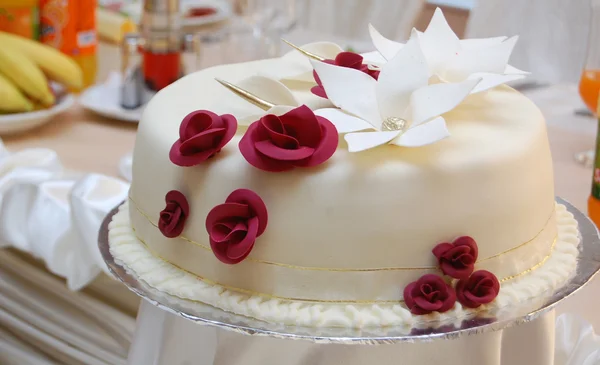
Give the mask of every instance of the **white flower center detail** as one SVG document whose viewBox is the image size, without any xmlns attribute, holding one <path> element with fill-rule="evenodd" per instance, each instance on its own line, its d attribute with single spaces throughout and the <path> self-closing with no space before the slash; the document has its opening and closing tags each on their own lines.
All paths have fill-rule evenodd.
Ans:
<svg viewBox="0 0 600 365">
<path fill-rule="evenodd" d="M 389 117 L 384 120 L 382 124 L 382 131 L 403 131 L 407 125 L 407 121 L 403 119 L 395 117 Z"/>
</svg>

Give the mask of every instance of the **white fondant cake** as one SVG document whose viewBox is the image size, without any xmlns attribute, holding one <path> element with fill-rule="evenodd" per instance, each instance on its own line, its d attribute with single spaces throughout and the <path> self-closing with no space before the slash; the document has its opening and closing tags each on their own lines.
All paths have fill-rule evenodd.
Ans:
<svg viewBox="0 0 600 365">
<path fill-rule="evenodd" d="M 333 156 L 317 166 L 296 168 L 281 172 L 264 171 L 250 164 L 237 147 L 249 124 L 267 113 L 227 90 L 214 79 L 219 78 L 261 93 L 261 85 L 244 81 L 256 74 L 283 81 L 292 94 L 286 98 L 265 90 L 262 97 L 276 103 L 278 95 L 316 110 L 333 104 L 309 92 L 316 83 L 294 78 L 294 71 L 311 64 L 296 51 L 286 57 L 206 69 L 184 78 L 158 93 L 146 107 L 139 129 L 133 159 L 133 178 L 129 199 L 110 227 L 111 250 L 117 259 L 151 285 L 165 292 L 264 320 L 312 326 L 352 326 L 409 324 L 429 320 L 439 314 L 418 315 L 405 305 L 404 288 L 427 273 L 443 276 L 432 248 L 461 236 L 471 236 L 479 247 L 474 269 L 492 272 L 502 285 L 497 300 L 478 309 L 509 305 L 560 286 L 575 268 L 578 242 L 575 220 L 554 199 L 552 165 L 544 118 L 536 106 L 523 95 L 504 85 L 468 95 L 453 109 L 442 114 L 450 136 L 438 142 L 414 148 L 385 144 L 360 152 L 350 152 L 343 135 Z M 215 256 L 206 222 L 208 214 L 236 189 L 249 189 L 261 198 L 268 212 L 268 226 L 256 239 L 247 257 L 237 264 L 224 263 Z M 235 116 L 239 124 L 236 135 L 213 157 L 192 167 L 173 164 L 169 151 L 180 136 L 180 123 L 191 112 L 202 109 Z M 182 232 L 169 239 L 159 228 L 166 194 L 174 189 L 187 199 L 188 208 Z M 469 310 L 458 302 L 441 316 L 462 316 Z M 453 286 L 458 282 L 447 277 L 445 281 Z M 339 129 L 340 123 L 330 120 Z"/>
</svg>

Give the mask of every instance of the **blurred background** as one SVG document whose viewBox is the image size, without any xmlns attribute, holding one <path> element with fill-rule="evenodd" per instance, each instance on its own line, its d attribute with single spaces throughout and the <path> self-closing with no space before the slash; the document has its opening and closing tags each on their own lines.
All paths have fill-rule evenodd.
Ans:
<svg viewBox="0 0 600 365">
<path fill-rule="evenodd" d="M 600 164 L 595 162 L 598 96 L 600 89 L 600 6 L 598 0 L 128 0 L 0 0 L 0 150 L 0 248 L 0 309 L 0 364 L 125 364 L 135 327 L 138 298 L 108 276 L 97 248 L 97 232 L 106 213 L 126 197 L 131 171 L 131 152 L 140 115 L 152 95 L 184 75 L 216 65 L 277 57 L 291 50 L 279 39 L 284 38 L 298 45 L 316 41 L 331 41 L 358 53 L 373 51 L 367 27 L 370 22 L 387 38 L 405 42 L 413 26 L 424 31 L 435 9 L 441 7 L 452 29 L 462 38 L 520 35 L 510 62 L 513 66 L 532 73 L 525 81 L 512 85 L 530 97 L 545 114 L 554 162 L 556 193 L 600 222 L 600 188 L 590 189 L 591 183 L 600 184 Z M 598 329 L 600 318 L 596 306 L 600 284 L 597 280 L 580 295 L 560 306 L 559 312 L 577 312 Z"/>
</svg>

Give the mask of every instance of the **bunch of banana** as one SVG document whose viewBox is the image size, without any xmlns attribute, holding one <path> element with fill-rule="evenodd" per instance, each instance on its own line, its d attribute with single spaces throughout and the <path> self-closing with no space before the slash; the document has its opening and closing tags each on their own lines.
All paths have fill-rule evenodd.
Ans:
<svg viewBox="0 0 600 365">
<path fill-rule="evenodd" d="M 74 60 L 55 49 L 51 47 L 26 38 L 0 31 L 0 113 L 15 112 L 25 112 L 33 110 L 34 106 L 39 104 L 46 107 L 52 106 L 55 102 L 55 97 L 49 86 L 49 80 L 59 83 L 72 90 L 82 89 L 83 81 L 82 71 Z"/>
</svg>

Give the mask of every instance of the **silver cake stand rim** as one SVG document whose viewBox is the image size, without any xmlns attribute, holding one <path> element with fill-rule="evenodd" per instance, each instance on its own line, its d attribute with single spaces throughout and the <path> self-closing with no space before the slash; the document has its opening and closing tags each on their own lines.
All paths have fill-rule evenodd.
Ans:
<svg viewBox="0 0 600 365">
<path fill-rule="evenodd" d="M 312 328 L 269 323 L 235 314 L 201 303 L 183 299 L 161 292 L 149 286 L 127 271 L 125 267 L 116 262 L 109 249 L 108 234 L 108 226 L 121 204 L 114 208 L 105 218 L 99 231 L 99 247 L 106 264 L 113 275 L 141 298 L 162 309 L 197 323 L 212 326 L 246 335 L 265 336 L 277 338 L 303 340 L 319 343 L 360 344 L 386 344 L 404 342 L 423 342 L 441 339 L 452 339 L 464 336 L 495 331 L 534 320 L 551 310 L 562 301 L 573 295 L 591 280 L 600 270 L 600 240 L 598 230 L 593 222 L 571 204 L 557 196 L 557 203 L 565 205 L 578 222 L 581 239 L 576 272 L 565 285 L 544 296 L 535 298 L 508 308 L 504 308 L 493 316 L 458 319 L 448 323 L 432 322 L 418 328 L 402 327 L 385 327 L 356 329 L 342 328 Z"/>
</svg>

